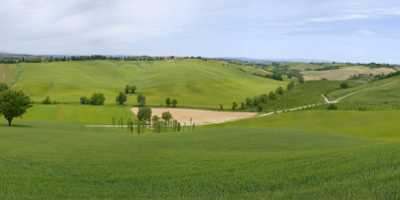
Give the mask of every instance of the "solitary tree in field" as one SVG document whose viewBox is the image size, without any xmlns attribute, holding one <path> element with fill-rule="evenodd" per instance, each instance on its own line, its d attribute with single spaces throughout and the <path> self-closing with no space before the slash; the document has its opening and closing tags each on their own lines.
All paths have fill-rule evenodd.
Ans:
<svg viewBox="0 0 400 200">
<path fill-rule="evenodd" d="M 166 101 L 166 106 L 169 107 L 170 107 L 171 103 L 171 99 L 169 98 L 167 98 Z"/>
<path fill-rule="evenodd" d="M 124 105 L 127 100 L 127 95 L 122 92 L 120 92 L 118 96 L 116 98 L 116 103 L 119 105 Z"/>
<path fill-rule="evenodd" d="M 26 113 L 27 109 L 31 107 L 32 107 L 32 103 L 29 97 L 27 96 L 21 91 L 6 90 L 0 93 L 0 114 L 4 115 L 5 119 L 8 121 L 8 125 L 11 126 L 14 118 L 19 117 Z"/>
<path fill-rule="evenodd" d="M 143 94 L 139 94 L 137 97 L 137 102 L 140 107 L 142 107 L 146 105 L 146 98 Z"/>
<path fill-rule="evenodd" d="M 232 110 L 235 111 L 237 109 L 238 105 L 236 102 L 233 102 L 232 106 Z"/>
<path fill-rule="evenodd" d="M 179 102 L 175 99 L 173 99 L 171 103 L 172 105 L 172 107 L 176 107 L 178 103 Z"/>
</svg>

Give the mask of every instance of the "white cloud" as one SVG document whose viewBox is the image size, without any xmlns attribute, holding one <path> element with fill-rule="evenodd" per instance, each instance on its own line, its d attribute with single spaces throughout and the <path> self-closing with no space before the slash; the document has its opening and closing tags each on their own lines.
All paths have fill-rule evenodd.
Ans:
<svg viewBox="0 0 400 200">
<path fill-rule="evenodd" d="M 371 17 L 369 15 L 361 14 L 351 14 L 349 15 L 334 16 L 326 17 L 318 17 L 310 19 L 311 22 L 334 22 L 347 21 L 358 20 L 367 19 Z"/>
</svg>

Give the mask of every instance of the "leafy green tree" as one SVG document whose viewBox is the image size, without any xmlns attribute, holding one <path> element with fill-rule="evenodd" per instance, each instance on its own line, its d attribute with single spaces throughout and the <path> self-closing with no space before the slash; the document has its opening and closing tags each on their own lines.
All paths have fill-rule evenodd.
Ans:
<svg viewBox="0 0 400 200">
<path fill-rule="evenodd" d="M 295 86 L 295 82 L 293 81 L 291 81 L 287 86 L 287 90 L 289 91 L 293 90 Z"/>
<path fill-rule="evenodd" d="M 240 109 L 242 110 L 246 109 L 245 103 L 241 102 Z"/>
<path fill-rule="evenodd" d="M 245 105 L 248 107 L 252 107 L 253 106 L 253 102 L 251 98 L 246 98 L 245 103 L 246 101 Z"/>
<path fill-rule="evenodd" d="M 125 90 L 125 94 L 130 94 L 130 86 L 128 85 L 126 85 Z"/>
<path fill-rule="evenodd" d="M 268 95 L 270 100 L 276 100 L 277 98 L 277 97 L 275 93 L 271 91 L 269 94 L 270 95 Z"/>
<path fill-rule="evenodd" d="M 146 98 L 143 94 L 139 94 L 137 97 L 137 102 L 139 106 L 140 107 L 144 107 L 146 104 Z"/>
<path fill-rule="evenodd" d="M 125 90 L 125 94 L 135 94 L 137 89 L 138 88 L 134 85 L 130 86 L 132 85 L 126 85 Z"/>
<path fill-rule="evenodd" d="M 264 104 L 268 102 L 268 95 L 266 94 L 264 94 L 259 97 L 259 101 Z"/>
<path fill-rule="evenodd" d="M 300 74 L 298 77 L 299 82 L 302 84 L 305 82 L 304 76 Z"/>
<path fill-rule="evenodd" d="M 141 108 L 140 106 L 137 114 L 137 119 L 138 117 L 139 121 L 141 121 L 146 122 L 144 121 L 149 121 L 151 120 L 152 112 L 151 108 L 150 107 L 142 106 Z"/>
<path fill-rule="evenodd" d="M 122 92 L 120 92 L 118 96 L 116 98 L 116 103 L 119 105 L 124 105 L 127 100 L 127 95 Z"/>
<path fill-rule="evenodd" d="M 12 122 L 14 118 L 19 117 L 26 113 L 27 109 L 31 107 L 32 107 L 32 103 L 29 97 L 30 96 L 27 96 L 21 91 L 6 90 L 0 93 L 0 114 L 2 114 L 8 122 L 8 126 L 12 126 Z"/>
<path fill-rule="evenodd" d="M 48 104 L 46 105 L 51 104 L 52 104 L 52 102 L 49 96 L 47 96 L 42 102 L 42 104 Z"/>
<path fill-rule="evenodd" d="M 277 88 L 275 93 L 279 95 L 283 95 L 284 93 L 284 89 L 281 87 L 279 87 Z"/>
<path fill-rule="evenodd" d="M 104 95 L 100 93 L 94 93 L 91 98 L 90 101 L 92 105 L 104 105 L 105 100 L 106 100 Z"/>
<path fill-rule="evenodd" d="M 239 105 L 235 102 L 233 102 L 232 106 L 232 110 L 235 111 L 236 111 L 236 110 L 238 106 Z"/>
<path fill-rule="evenodd" d="M 167 98 L 165 102 L 166 102 L 166 106 L 169 107 L 171 106 L 171 99 L 169 98 Z"/>
<path fill-rule="evenodd" d="M 169 112 L 165 112 L 163 113 L 162 114 L 162 119 L 166 121 L 167 122 L 169 122 L 172 118 L 172 114 Z"/>
<path fill-rule="evenodd" d="M 152 121 L 153 131 L 157 133 L 160 133 L 162 128 L 162 124 L 159 117 L 156 115 L 155 114 L 152 118 Z"/>
<path fill-rule="evenodd" d="M 8 85 L 4 83 L 0 83 L 0 92 L 4 91 L 9 89 Z"/>
<path fill-rule="evenodd" d="M 155 114 L 152 118 L 152 123 L 155 124 L 155 123 L 160 121 L 160 117 L 156 115 Z"/>
<path fill-rule="evenodd" d="M 172 107 L 177 107 L 178 101 L 175 99 L 173 99 L 171 103 L 172 105 Z"/>
<path fill-rule="evenodd" d="M 350 87 L 349 86 L 348 83 L 344 82 L 340 84 L 340 88 L 342 89 L 346 89 Z"/>
<path fill-rule="evenodd" d="M 91 102 L 89 98 L 87 97 L 80 97 L 80 104 L 85 105 L 91 104 Z"/>
</svg>

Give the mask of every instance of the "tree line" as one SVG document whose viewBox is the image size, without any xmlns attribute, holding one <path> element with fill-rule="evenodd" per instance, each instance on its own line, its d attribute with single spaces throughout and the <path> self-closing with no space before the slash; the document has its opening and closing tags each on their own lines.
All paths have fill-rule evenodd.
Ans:
<svg viewBox="0 0 400 200">
<path fill-rule="evenodd" d="M 209 60 L 208 58 L 204 58 L 200 56 L 181 57 L 169 56 L 157 56 L 159 57 L 151 56 L 116 56 L 94 55 L 90 55 L 88 56 L 17 56 L 0 58 L 0 63 L 4 64 L 27 63 L 34 63 L 55 62 L 59 62 L 80 61 L 103 60 L 127 61 L 160 61 L 167 60 L 184 59 L 188 59 Z"/>
<path fill-rule="evenodd" d="M 232 105 L 231 109 L 232 111 L 245 110 L 249 110 L 254 111 L 261 112 L 264 110 L 264 106 L 269 102 L 271 101 L 275 101 L 279 100 L 279 97 L 284 95 L 285 93 L 294 89 L 296 85 L 295 81 L 291 81 L 286 87 L 286 91 L 283 87 L 278 87 L 275 91 L 271 91 L 268 93 L 253 97 L 253 98 L 247 97 L 244 101 L 239 104 L 237 102 L 233 102 Z"/>
</svg>

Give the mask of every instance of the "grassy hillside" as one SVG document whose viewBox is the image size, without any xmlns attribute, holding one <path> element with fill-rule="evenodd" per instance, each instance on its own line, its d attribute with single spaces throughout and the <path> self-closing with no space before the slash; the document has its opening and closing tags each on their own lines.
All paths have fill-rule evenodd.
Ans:
<svg viewBox="0 0 400 200">
<path fill-rule="evenodd" d="M 400 112 L 299 112 L 272 117 L 249 120 L 205 128 L 198 128 L 196 132 L 176 134 L 150 134 L 138 136 L 117 130 L 101 129 L 85 129 L 75 125 L 52 123 L 24 122 L 24 126 L 10 128 L 0 125 L 0 149 L 1 199 L 188 199 L 378 199 L 398 199 L 400 186 L 399 127 L 393 125 L 400 116 Z"/>
<path fill-rule="evenodd" d="M 145 94 L 149 104 L 156 105 L 164 104 L 165 98 L 169 97 L 176 98 L 181 106 L 202 107 L 217 108 L 219 104 L 230 106 L 233 101 L 239 101 L 247 97 L 259 94 L 276 88 L 286 83 L 259 77 L 253 75 L 251 70 L 242 70 L 242 66 L 215 61 L 185 60 L 144 62 L 103 61 L 61 62 L 47 63 L 24 63 L 13 65 L 0 65 L 0 71 L 3 75 L 2 80 L 12 84 L 14 88 L 22 89 L 32 96 L 35 101 L 41 101 L 48 95 L 54 100 L 61 102 L 78 102 L 81 96 L 89 96 L 95 92 L 100 92 L 106 95 L 107 103 L 114 103 L 117 93 L 123 90 L 126 84 L 135 84 L 138 88 L 138 92 Z M 129 99 L 130 103 L 136 103 L 136 97 L 132 95 Z"/>
<path fill-rule="evenodd" d="M 324 103 L 323 94 L 328 94 L 336 90 L 340 90 L 340 86 L 341 82 L 337 81 L 327 81 L 309 81 L 302 84 L 297 84 L 293 90 L 284 92 L 284 95 L 277 95 L 277 100 L 269 100 L 264 104 L 262 106 L 266 112 L 270 111 L 279 110 L 313 104 Z"/>
<path fill-rule="evenodd" d="M 353 94 L 342 101 L 338 106 L 342 109 L 351 109 L 355 110 L 359 109 L 374 110 L 379 110 L 386 109 L 384 110 L 396 109 L 400 109 L 400 76 L 390 78 L 386 79 L 372 82 L 355 87 L 344 90 L 340 90 L 330 93 L 330 97 L 335 98 L 349 94 Z"/>
</svg>

